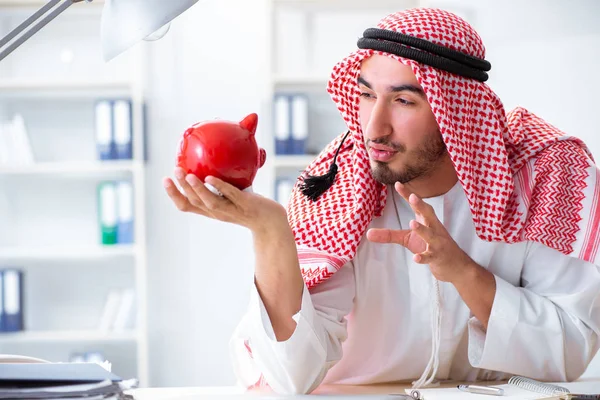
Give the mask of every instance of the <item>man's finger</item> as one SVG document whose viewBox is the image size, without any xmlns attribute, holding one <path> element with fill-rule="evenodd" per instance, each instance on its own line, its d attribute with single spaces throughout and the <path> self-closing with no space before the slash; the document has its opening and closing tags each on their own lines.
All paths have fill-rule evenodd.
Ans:
<svg viewBox="0 0 600 400">
<path fill-rule="evenodd" d="M 168 195 L 179 210 L 185 212 L 189 211 L 192 207 L 189 201 L 178 189 L 173 181 L 169 178 L 165 178 L 163 181 L 163 184 Z"/>
<path fill-rule="evenodd" d="M 234 204 L 238 204 L 240 200 L 241 191 L 236 187 L 218 178 L 211 176 L 207 176 L 205 180 L 206 183 L 211 185 L 217 189 L 221 193 Z"/>
<path fill-rule="evenodd" d="M 427 244 L 431 244 L 435 239 L 435 235 L 431 228 L 422 224 L 415 220 L 411 220 L 409 225 L 412 231 L 419 235 Z"/>
<path fill-rule="evenodd" d="M 187 174 L 189 175 L 185 178 L 190 185 L 193 190 L 197 195 L 208 211 L 228 212 L 233 205 L 229 200 L 210 191 L 196 176 L 192 174 Z"/>
<path fill-rule="evenodd" d="M 434 254 L 430 251 L 424 251 L 426 252 L 418 253 L 413 255 L 413 259 L 416 263 L 423 264 L 429 264 L 433 262 L 435 257 L 434 258 Z"/>
<path fill-rule="evenodd" d="M 179 168 L 175 168 L 174 174 L 180 186 L 188 200 L 192 205 L 198 207 L 205 208 L 203 203 L 194 189 L 186 178 L 186 175 L 183 169 Z"/>
<path fill-rule="evenodd" d="M 409 197 L 411 193 L 402 183 L 398 182 L 396 182 L 394 186 L 396 191 L 405 199 L 405 201 L 409 202 Z"/>
<path fill-rule="evenodd" d="M 409 203 L 411 207 L 416 214 L 422 216 L 427 226 L 431 227 L 436 225 L 440 223 L 438 219 L 432 206 L 423 201 L 420 197 L 413 193 L 409 197 Z"/>
<path fill-rule="evenodd" d="M 410 234 L 411 230 L 397 230 L 387 229 L 373 228 L 368 230 L 367 235 L 367 239 L 373 242 L 380 243 L 393 243 L 397 244 L 404 245 L 406 236 Z"/>
</svg>

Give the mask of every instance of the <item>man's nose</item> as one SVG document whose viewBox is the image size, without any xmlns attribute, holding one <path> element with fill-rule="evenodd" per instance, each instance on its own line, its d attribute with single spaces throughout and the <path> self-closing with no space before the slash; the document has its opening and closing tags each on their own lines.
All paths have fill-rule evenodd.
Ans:
<svg viewBox="0 0 600 400">
<path fill-rule="evenodd" d="M 373 141 L 391 135 L 393 130 L 390 118 L 390 113 L 388 108 L 384 102 L 378 100 L 373 107 L 370 115 L 365 134 L 366 138 Z"/>
</svg>

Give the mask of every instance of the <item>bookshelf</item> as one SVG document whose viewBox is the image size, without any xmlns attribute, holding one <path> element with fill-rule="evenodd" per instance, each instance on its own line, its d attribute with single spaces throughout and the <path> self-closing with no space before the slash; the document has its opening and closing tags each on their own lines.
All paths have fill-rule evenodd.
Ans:
<svg viewBox="0 0 600 400">
<path fill-rule="evenodd" d="M 290 191 L 293 184 L 301 173 L 327 144 L 347 128 L 326 90 L 327 82 L 333 65 L 356 48 L 356 40 L 366 27 L 374 26 L 379 19 L 390 13 L 419 5 L 420 0 L 376 0 L 367 2 L 359 0 L 271 0 L 269 4 L 270 29 L 267 35 L 271 58 L 269 65 L 271 79 L 269 85 L 266 116 L 269 126 L 260 139 L 268 154 L 265 166 L 261 172 L 268 186 L 260 190 L 284 204 L 288 202 L 285 193 Z M 308 129 L 304 154 L 277 154 L 275 144 L 276 118 L 274 100 L 276 95 L 287 95 L 299 94 L 306 96 L 308 105 L 307 121 Z M 282 181 L 288 188 L 281 189 Z"/>
<path fill-rule="evenodd" d="M 115 177 L 120 174 L 125 174 L 143 170 L 144 166 L 141 162 L 125 160 L 118 160 L 102 162 L 96 161 L 47 162 L 38 162 L 31 165 L 15 166 L 4 166 L 0 165 L 0 175 L 6 176 L 13 175 L 37 175 L 45 176 L 49 175 L 64 176 L 78 176 L 84 178 L 91 178 L 99 176 L 108 177 L 109 173 Z"/>
<path fill-rule="evenodd" d="M 18 268 L 24 272 L 24 330 L 19 332 L 0 332 L 0 353 L 19 354 L 65 363 L 73 354 L 100 352 L 112 364 L 113 372 L 125 378 L 137 377 L 142 387 L 149 386 L 147 304 L 146 191 L 146 168 L 144 121 L 146 48 L 139 46 L 109 63 L 102 61 L 100 45 L 100 15 L 104 1 L 95 0 L 91 3 L 75 4 L 20 48 L 0 63 L 0 123 L 6 122 L 16 113 L 23 115 L 35 162 L 20 164 L 0 164 L 0 268 Z M 124 99 L 131 100 L 133 159 L 101 161 L 97 158 L 94 103 L 99 99 Z M 126 181 L 132 183 L 134 242 L 129 244 L 101 244 L 98 222 L 98 184 L 108 181 Z M 133 290 L 136 304 L 126 328 L 106 330 L 99 326 L 110 292 Z M 0 0 L 0 35 L 4 34 L 46 2 L 42 0 Z"/>
<path fill-rule="evenodd" d="M 6 344 L 15 343 L 30 343 L 47 342 L 50 344 L 58 342 L 121 342 L 133 342 L 137 340 L 136 332 L 115 332 L 87 331 L 81 331 L 41 331 L 29 332 L 7 333 L 0 337 L 0 343 Z"/>
<path fill-rule="evenodd" d="M 138 247 L 131 245 L 127 245 L 101 246 L 95 246 L 79 247 L 75 249 L 69 247 L 51 246 L 41 247 L 29 246 L 20 246 L 0 248 L 0 262 L 5 262 L 9 261 L 13 262 L 30 261 L 59 261 L 76 260 L 83 261 L 98 260 L 96 261 L 109 260 L 118 257 L 129 257 L 134 258 L 138 256 L 139 252 Z"/>
</svg>

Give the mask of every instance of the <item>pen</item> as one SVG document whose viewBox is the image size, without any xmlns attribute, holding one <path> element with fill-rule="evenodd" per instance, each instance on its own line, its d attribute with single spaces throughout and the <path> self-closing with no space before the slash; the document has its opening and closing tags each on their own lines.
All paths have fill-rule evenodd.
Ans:
<svg viewBox="0 0 600 400">
<path fill-rule="evenodd" d="M 504 395 L 504 390 L 501 388 L 484 386 L 472 385 L 458 385 L 457 388 L 462 391 L 479 394 L 502 396 Z"/>
</svg>

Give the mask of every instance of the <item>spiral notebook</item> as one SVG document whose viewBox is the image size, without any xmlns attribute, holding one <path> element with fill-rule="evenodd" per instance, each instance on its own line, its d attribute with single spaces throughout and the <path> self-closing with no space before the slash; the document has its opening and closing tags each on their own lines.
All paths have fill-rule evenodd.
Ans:
<svg viewBox="0 0 600 400">
<path fill-rule="evenodd" d="M 481 394 L 468 393 L 460 390 L 456 387 L 444 388 L 434 388 L 418 389 L 425 400 L 490 400 L 506 398 L 525 400 L 567 400 L 571 399 L 576 400 L 600 400 L 600 384 L 598 381 L 561 383 L 546 383 L 519 376 L 514 376 L 509 380 L 507 384 L 493 385 L 493 387 L 501 388 L 505 391 L 503 396 L 493 396 Z M 410 394 L 411 389 L 407 389 L 405 393 Z"/>
</svg>

